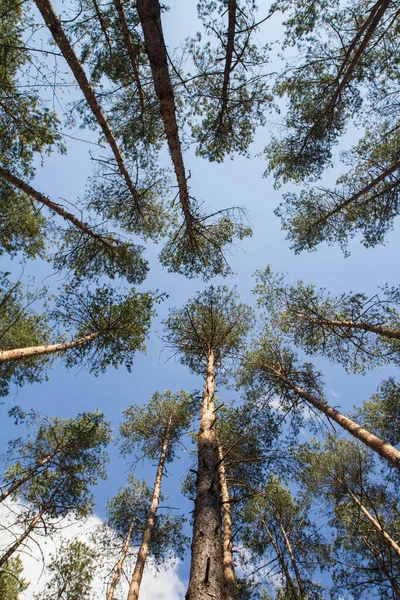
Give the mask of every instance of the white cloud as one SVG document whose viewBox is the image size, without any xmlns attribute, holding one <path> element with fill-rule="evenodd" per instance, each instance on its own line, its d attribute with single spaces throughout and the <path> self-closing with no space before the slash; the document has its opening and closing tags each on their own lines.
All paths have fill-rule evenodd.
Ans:
<svg viewBox="0 0 400 600">
<path fill-rule="evenodd" d="M 77 522 L 72 517 L 68 521 L 68 526 L 62 528 L 55 536 L 43 538 L 43 536 L 32 535 L 32 540 L 19 551 L 24 567 L 22 575 L 30 584 L 28 589 L 20 595 L 20 600 L 32 600 L 34 592 L 38 592 L 46 586 L 47 577 L 43 566 L 50 561 L 50 555 L 55 553 L 57 546 L 64 540 L 69 540 L 77 537 L 83 541 L 88 541 L 90 534 L 103 522 L 96 516 L 91 516 L 85 522 L 81 521 Z M 168 562 L 158 571 L 149 562 L 146 567 L 142 582 L 140 596 L 141 600 L 183 600 L 187 585 L 179 578 L 177 563 Z M 12 526 L 9 532 L 8 525 L 15 520 L 15 516 L 21 513 L 24 508 L 20 503 L 5 502 L 0 507 L 0 521 L 2 525 L 0 532 L 0 555 L 13 538 L 13 534 L 21 533 L 21 529 Z M 93 591 L 91 597 L 95 599 L 106 597 L 104 581 L 100 573 L 96 573 L 93 583 Z M 119 600 L 126 600 L 129 586 L 126 577 L 121 583 L 115 596 Z M 130 576 L 133 566 L 131 561 L 127 570 Z"/>
</svg>

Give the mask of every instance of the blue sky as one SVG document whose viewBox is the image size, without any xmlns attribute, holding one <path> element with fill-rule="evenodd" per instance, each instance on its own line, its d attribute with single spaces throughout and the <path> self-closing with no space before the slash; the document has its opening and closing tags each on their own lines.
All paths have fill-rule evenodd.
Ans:
<svg viewBox="0 0 400 600">
<path fill-rule="evenodd" d="M 254 233 L 252 238 L 246 239 L 227 257 L 235 275 L 223 280 L 215 280 L 215 284 L 236 285 L 243 301 L 255 303 L 250 291 L 254 284 L 253 272 L 271 264 L 274 271 L 282 271 L 288 274 L 288 282 L 297 279 L 328 288 L 333 293 L 360 291 L 373 295 L 382 284 L 398 285 L 396 259 L 400 249 L 400 240 L 393 231 L 388 237 L 386 245 L 366 250 L 356 238 L 350 245 L 351 255 L 345 259 L 339 248 L 321 244 L 316 252 L 294 255 L 280 228 L 280 221 L 273 213 L 287 188 L 275 190 L 271 178 L 263 178 L 265 163 L 262 157 L 247 159 L 239 157 L 219 165 L 197 158 L 190 149 L 185 152 L 186 169 L 191 172 L 191 194 L 213 210 L 234 206 L 246 207 Z M 160 267 L 157 257 L 159 250 L 151 242 L 145 250 L 151 269 L 142 289 L 158 289 L 170 295 L 160 307 L 158 317 L 154 320 L 145 355 L 137 355 L 132 374 L 111 369 L 96 379 L 83 369 L 65 371 L 57 360 L 49 373 L 50 381 L 26 387 L 11 395 L 0 408 L 0 429 L 2 442 L 20 434 L 11 424 L 6 415 L 15 402 L 25 408 L 32 408 L 49 415 L 72 416 L 79 412 L 100 408 L 111 421 L 116 431 L 124 408 L 131 403 L 145 403 L 156 390 L 201 389 L 204 382 L 170 357 L 160 338 L 162 331 L 161 321 L 167 316 L 169 308 L 181 306 L 205 285 L 201 280 L 187 280 L 182 276 L 168 273 Z M 88 144 L 69 140 L 67 156 L 54 155 L 44 158 L 44 167 L 38 165 L 34 186 L 55 201 L 65 200 L 74 203 L 77 197 L 83 197 L 87 177 L 91 170 Z M 324 373 L 330 401 L 345 412 L 374 393 L 381 379 L 396 373 L 388 368 L 362 376 L 345 375 L 343 369 L 318 361 Z M 196 15 L 195 3 L 173 1 L 164 21 L 164 30 L 167 42 L 172 47 L 194 32 Z M 102 518 L 105 502 L 124 482 L 130 466 L 119 457 L 116 448 L 110 448 L 111 460 L 108 470 L 109 478 L 95 489 L 96 513 Z M 191 511 L 193 505 L 179 496 L 180 480 L 189 465 L 185 457 L 173 466 L 163 485 L 163 491 L 171 496 L 171 504 Z M 255 155 L 263 151 L 279 117 L 273 115 L 265 128 L 259 130 L 251 152 Z M 35 274 L 38 285 L 51 271 L 50 267 L 37 262 L 26 265 L 25 272 Z M 135 472 L 152 483 L 156 469 L 147 464 Z M 356 141 L 358 134 L 353 128 L 347 134 L 343 144 L 350 145 Z M 276 29 L 266 27 L 260 35 L 270 40 L 276 37 Z M 78 130 L 78 137 L 96 141 L 97 134 Z M 19 273 L 20 266 L 14 260 L 13 271 Z M 50 278 L 45 282 L 55 286 L 56 278 Z M 169 164 L 168 154 L 164 151 L 165 164 Z M 182 570 L 183 576 L 187 576 L 187 563 Z M 332 178 L 338 170 L 334 169 L 327 177 Z M 3 269 L 9 268 L 9 262 L 4 260 Z"/>
</svg>

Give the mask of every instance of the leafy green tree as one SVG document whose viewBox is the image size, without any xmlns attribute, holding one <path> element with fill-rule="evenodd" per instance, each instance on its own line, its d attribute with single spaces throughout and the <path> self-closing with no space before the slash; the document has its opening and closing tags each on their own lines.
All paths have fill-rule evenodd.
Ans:
<svg viewBox="0 0 400 600">
<path fill-rule="evenodd" d="M 107 458 L 104 448 L 110 441 L 110 427 L 101 414 L 96 412 L 82 417 L 76 421 L 72 419 L 49 418 L 35 430 L 36 436 L 24 443 L 17 439 L 11 446 L 16 452 L 16 462 L 7 468 L 5 480 L 15 486 L 11 497 L 21 499 L 24 504 L 22 511 L 18 518 L 18 525 L 24 529 L 5 549 L 0 559 L 0 567 L 6 562 L 34 531 L 43 529 L 46 535 L 56 526 L 56 522 L 70 514 L 74 514 L 78 519 L 89 515 L 92 508 L 92 493 L 89 487 L 97 483 L 98 478 L 106 478 L 104 466 Z M 50 458 L 42 468 L 37 468 L 38 462 L 51 456 L 64 436 L 66 443 L 69 435 L 71 443 L 65 450 Z M 33 461 L 33 466 L 30 474 L 29 469 Z"/>
<path fill-rule="evenodd" d="M 22 282 L 12 283 L 8 277 L 9 273 L 0 273 L 0 280 L 1 293 L 0 298 L 0 355 L 12 348 L 35 346 L 49 343 L 52 331 L 48 315 L 34 313 L 31 306 L 38 301 L 46 301 L 47 289 L 38 290 L 33 286 L 24 286 Z M 25 383 L 39 382 L 46 377 L 46 365 L 49 361 L 48 357 L 43 357 L 39 359 L 28 358 L 23 363 L 13 362 L 2 362 L 0 368 L 0 396 L 6 396 L 9 391 L 10 383 L 21 386 Z"/>
<path fill-rule="evenodd" d="M 173 460 L 180 439 L 189 427 L 192 419 L 193 405 L 193 399 L 188 393 L 181 391 L 174 394 L 167 390 L 162 394 L 155 392 L 146 407 L 132 405 L 124 410 L 125 421 L 121 425 L 120 430 L 122 437 L 122 451 L 125 456 L 134 452 L 150 459 L 159 461 L 150 504 L 135 567 L 131 580 L 128 595 L 129 600 L 137 600 L 145 565 L 152 541 L 154 527 L 155 527 L 160 496 L 162 479 L 165 466 Z"/>
<path fill-rule="evenodd" d="M 331 165 L 332 149 L 351 122 L 361 123 L 367 130 L 356 146 L 343 155 L 351 170 L 339 178 L 335 189 L 309 187 L 298 194 L 288 194 L 277 213 L 281 218 L 296 251 L 313 248 L 321 241 L 338 242 L 345 248 L 348 240 L 361 231 L 365 246 L 373 246 L 382 242 L 398 211 L 399 164 L 398 157 L 399 140 L 397 116 L 394 99 L 398 92 L 398 76 L 399 64 L 395 41 L 398 18 L 396 5 L 388 1 L 368 2 L 361 0 L 349 3 L 327 2 L 309 5 L 301 1 L 276 3 L 273 8 L 287 13 L 285 46 L 297 46 L 296 63 L 290 58 L 274 89 L 275 93 L 288 98 L 288 111 L 284 120 L 284 135 L 274 139 L 266 151 L 269 162 L 268 170 L 273 172 L 278 182 L 291 180 L 298 183 L 319 178 L 325 167 Z"/>
<path fill-rule="evenodd" d="M 18 555 L 15 557 L 10 559 L 5 563 L 0 571 L 0 597 L 4 600 L 19 600 L 20 594 L 28 588 L 29 584 L 26 580 L 21 577 L 23 570 L 22 561 Z"/>
<path fill-rule="evenodd" d="M 215 388 L 215 378 L 234 356 L 243 348 L 244 340 L 252 321 L 252 312 L 248 307 L 238 302 L 238 294 L 225 287 L 216 288 L 211 286 L 187 303 L 186 307 L 172 310 L 166 322 L 165 343 L 178 354 L 182 363 L 187 365 L 192 372 L 202 375 L 205 379 L 198 445 L 197 477 L 192 546 L 191 572 L 187 596 L 188 600 L 211 594 L 222 598 L 224 593 L 223 550 L 222 538 L 221 499 L 218 482 L 219 474 L 218 444 L 216 435 Z"/>
<path fill-rule="evenodd" d="M 139 349 L 143 351 L 145 347 L 144 340 L 149 328 L 155 299 L 152 293 L 138 293 L 133 289 L 129 294 L 121 295 L 109 285 L 104 285 L 93 292 L 89 290 L 81 291 L 72 284 L 67 284 L 63 293 L 56 298 L 56 307 L 52 312 L 53 317 L 59 325 L 64 325 L 67 331 L 73 329 L 75 339 L 69 342 L 23 347 L 11 347 L 9 340 L 5 349 L 0 352 L 0 363 L 7 364 L 36 357 L 40 357 L 59 352 L 65 353 L 65 362 L 68 367 L 85 362 L 89 370 L 95 374 L 105 371 L 109 364 L 116 368 L 123 363 L 131 371 L 135 351 Z"/>
<path fill-rule="evenodd" d="M 251 0 L 235 0 L 212 2 L 202 0 L 198 5 L 198 12 L 207 36 L 216 38 L 217 46 L 208 41 L 203 44 L 200 33 L 190 44 L 190 55 L 194 64 L 194 75 L 187 77 L 189 83 L 184 86 L 188 89 L 191 104 L 194 96 L 197 101 L 193 117 L 193 111 L 189 116 L 192 127 L 192 134 L 197 144 L 196 154 L 221 163 L 226 156 L 235 153 L 246 154 L 253 139 L 256 126 L 265 124 L 265 109 L 271 101 L 263 68 L 268 61 L 267 47 L 258 48 L 255 40 L 257 29 L 255 3 Z M 200 123 L 196 121 L 196 116 L 202 119 Z"/>
<path fill-rule="evenodd" d="M 329 557 L 329 547 L 318 532 L 318 527 L 310 521 L 307 502 L 294 499 L 290 491 L 282 485 L 276 477 L 270 476 L 265 486 L 248 502 L 244 517 L 245 526 L 241 534 L 245 547 L 262 560 L 268 559 L 269 574 L 279 578 L 280 582 L 277 597 L 296 600 L 321 599 L 325 597 L 323 588 L 314 578 L 314 572 L 325 570 Z"/>
<path fill-rule="evenodd" d="M 396 495 L 374 477 L 374 461 L 370 453 L 354 441 L 342 439 L 329 435 L 323 444 L 316 441 L 301 445 L 297 453 L 299 463 L 298 476 L 305 486 L 304 493 L 315 498 L 326 515 L 327 506 L 332 516 L 331 524 L 335 529 L 333 572 L 334 588 L 333 597 L 340 597 L 344 592 L 361 599 L 373 593 L 380 598 L 387 597 L 387 592 L 397 598 L 400 589 L 396 583 L 400 566 L 400 548 L 397 542 L 399 532 L 398 501 Z M 355 564 L 357 568 L 353 570 L 348 569 Z"/>
<path fill-rule="evenodd" d="M 363 406 L 356 410 L 357 418 L 362 425 L 375 431 L 379 436 L 395 446 L 399 444 L 400 440 L 399 435 L 400 413 L 400 385 L 392 377 L 381 384 L 377 393 L 373 394 L 369 400 L 363 402 Z"/>
<path fill-rule="evenodd" d="M 308 354 L 325 356 L 334 362 L 339 362 L 349 371 L 362 372 L 389 362 L 398 363 L 400 333 L 399 292 L 397 288 L 384 287 L 381 292 L 371 298 L 361 293 L 342 294 L 336 298 L 324 289 L 317 289 L 298 280 L 294 285 L 286 284 L 282 275 L 273 275 L 269 266 L 265 271 L 258 273 L 258 280 L 255 290 L 258 295 L 258 303 L 267 309 L 270 319 L 296 346 L 300 346 Z"/>
<path fill-rule="evenodd" d="M 17 424 L 26 423 L 28 431 L 26 438 L 21 437 L 9 442 L 9 448 L 7 456 L 7 463 L 12 463 L 6 469 L 2 479 L 2 491 L 0 495 L 0 502 L 17 493 L 20 488 L 24 488 L 30 480 L 40 478 L 46 470 L 55 470 L 66 467 L 71 463 L 78 460 L 83 465 L 94 465 L 106 459 L 105 455 L 101 453 L 100 447 L 106 445 L 110 439 L 110 428 L 103 414 L 97 410 L 91 412 L 80 414 L 73 418 L 44 417 L 35 412 L 25 413 L 18 407 L 14 407 L 9 414 L 15 418 Z"/>
<path fill-rule="evenodd" d="M 35 600 L 89 600 L 91 591 L 91 584 L 94 577 L 96 561 L 98 557 L 96 552 L 87 544 L 76 539 L 72 541 L 63 542 L 60 547 L 57 553 L 52 557 L 52 561 L 47 568 L 51 576 L 45 590 L 34 595 Z"/>
</svg>

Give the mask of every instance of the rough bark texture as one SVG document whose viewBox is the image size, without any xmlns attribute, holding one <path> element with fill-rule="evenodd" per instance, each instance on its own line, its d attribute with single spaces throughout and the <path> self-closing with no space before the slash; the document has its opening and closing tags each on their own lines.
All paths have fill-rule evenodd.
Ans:
<svg viewBox="0 0 400 600">
<path fill-rule="evenodd" d="M 44 195 L 36 190 L 28 184 L 14 175 L 9 171 L 0 166 L 0 177 L 42 204 L 46 206 L 89 236 L 97 240 L 109 248 L 113 249 L 112 245 L 104 239 L 104 237 L 96 233 L 85 223 L 76 218 L 74 215 L 65 210 L 58 204 L 51 201 Z"/>
<path fill-rule="evenodd" d="M 41 519 L 47 508 L 48 504 L 47 502 L 40 511 L 32 520 L 25 531 L 14 543 L 8 550 L 0 559 L 0 569 L 5 563 L 14 553 L 24 541 L 30 534 L 36 526 Z"/>
<path fill-rule="evenodd" d="M 219 116 L 219 120 L 222 121 L 225 112 L 228 104 L 230 83 L 230 77 L 234 48 L 235 33 L 237 4 L 236 0 L 229 0 L 228 5 L 228 30 L 225 63 L 223 82 L 221 97 L 221 108 Z"/>
<path fill-rule="evenodd" d="M 170 427 L 172 423 L 172 417 L 163 442 L 161 455 L 159 460 L 149 513 L 142 539 L 133 574 L 131 580 L 128 595 L 128 600 L 138 600 L 141 582 L 146 561 L 148 554 L 153 530 L 155 523 L 161 489 L 161 484 L 164 466 L 168 448 Z"/>
<path fill-rule="evenodd" d="M 278 546 L 271 532 L 264 521 L 261 517 L 261 521 L 266 532 L 270 540 L 278 559 L 283 571 L 286 581 L 286 585 L 291 590 L 294 600 L 301 600 L 297 589 L 290 574 L 287 563 Z"/>
<path fill-rule="evenodd" d="M 56 43 L 73 73 L 78 84 L 85 97 L 87 102 L 109 145 L 114 155 L 120 171 L 135 202 L 138 207 L 140 205 L 138 193 L 133 183 L 125 165 L 119 148 L 117 142 L 105 117 L 98 102 L 82 66 L 69 41 L 50 1 L 48 0 L 34 0 L 37 6 Z"/>
<path fill-rule="evenodd" d="M 281 521 L 277 517 L 285 542 L 292 565 L 295 573 L 296 579 L 300 593 L 300 600 L 307 600 L 307 597 L 305 593 L 303 584 L 298 566 L 296 561 L 291 543 L 286 531 Z"/>
<path fill-rule="evenodd" d="M 374 333 L 390 339 L 400 339 L 400 331 L 389 327 L 362 322 L 343 320 L 317 319 L 311 318 L 310 320 L 314 322 L 319 325 L 325 325 L 336 328 L 355 329 L 363 330 L 365 331 Z"/>
<path fill-rule="evenodd" d="M 293 390 L 303 399 L 308 402 L 318 410 L 334 421 L 356 438 L 381 456 L 398 469 L 400 470 L 400 451 L 393 446 L 385 442 L 381 439 L 368 431 L 349 418 L 343 415 L 334 408 L 291 382 L 276 370 L 272 369 L 275 374 L 281 379 L 284 384 Z"/>
<path fill-rule="evenodd" d="M 133 517 L 131 521 L 129 529 L 124 542 L 120 557 L 118 561 L 108 593 L 107 600 L 113 600 L 116 587 L 120 578 L 123 566 L 125 561 L 131 538 L 132 533 L 135 523 L 135 518 Z"/>
<path fill-rule="evenodd" d="M 235 596 L 235 578 L 233 562 L 232 527 L 232 521 L 229 491 L 227 483 L 223 452 L 221 444 L 218 442 L 219 477 L 223 512 L 223 561 L 225 592 L 225 600 L 234 600 Z"/>
<path fill-rule="evenodd" d="M 169 149 L 174 167 L 179 189 L 179 197 L 183 212 L 187 231 L 190 237 L 192 230 L 192 217 L 186 176 L 178 130 L 174 93 L 168 69 L 168 57 L 162 30 L 160 5 L 158 0 L 137 0 L 137 8 L 143 31 L 147 53 L 154 83 L 154 87 L 160 103 L 160 110 L 163 121 Z"/>
<path fill-rule="evenodd" d="M 0 351 L 0 363 L 34 357 L 60 352 L 86 344 L 102 335 L 103 332 L 95 332 L 69 342 L 47 345 Z"/>
<path fill-rule="evenodd" d="M 373 526 L 385 539 L 398 556 L 400 556 L 400 547 L 383 528 L 377 520 L 371 514 L 348 486 L 344 484 L 347 491 L 349 495 L 353 501 L 363 513 L 367 518 Z"/>
<path fill-rule="evenodd" d="M 142 115 L 143 117 L 144 109 L 144 97 L 143 90 L 141 84 L 135 48 L 134 48 L 125 12 L 121 0 L 114 0 L 114 4 L 116 8 L 120 22 L 128 54 L 131 64 L 137 89 L 138 90 Z"/>
<path fill-rule="evenodd" d="M 215 423 L 216 418 L 214 410 L 215 378 L 214 355 L 210 350 L 208 357 L 207 372 L 198 440 L 198 461 L 197 492 L 195 504 L 190 577 L 186 600 L 209 600 L 213 598 L 220 600 L 224 599 L 224 591 L 223 547 L 221 536 L 221 510 L 218 468 L 218 447 L 216 438 Z"/>
</svg>

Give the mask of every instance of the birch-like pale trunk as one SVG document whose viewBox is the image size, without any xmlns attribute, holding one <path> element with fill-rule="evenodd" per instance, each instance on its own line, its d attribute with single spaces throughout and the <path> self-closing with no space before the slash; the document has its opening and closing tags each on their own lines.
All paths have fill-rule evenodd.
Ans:
<svg viewBox="0 0 400 600">
<path fill-rule="evenodd" d="M 27 358 L 43 356 L 44 355 L 65 351 L 69 349 L 78 347 L 89 343 L 103 334 L 105 332 L 99 331 L 81 337 L 75 340 L 69 342 L 46 345 L 37 346 L 15 349 L 0 351 L 0 364 L 6 362 L 19 360 Z"/>
<path fill-rule="evenodd" d="M 300 600 L 307 600 L 307 597 L 305 593 L 303 584 L 300 572 L 298 568 L 297 561 L 296 561 L 291 543 L 286 531 L 281 521 L 276 517 L 279 523 L 280 528 L 282 532 L 291 562 L 295 573 L 296 579 L 300 593 Z"/>
<path fill-rule="evenodd" d="M 135 203 L 138 208 L 140 215 L 141 213 L 139 195 L 124 163 L 118 144 L 98 102 L 93 89 L 77 56 L 67 37 L 59 19 L 50 0 L 35 0 L 36 5 L 62 54 L 74 75 L 77 82 L 83 94 L 113 153 L 117 163 L 120 172 L 123 177 Z"/>
<path fill-rule="evenodd" d="M 123 546 L 120 556 L 117 564 L 115 570 L 110 586 L 107 597 L 107 600 L 113 600 L 115 590 L 121 575 L 122 570 L 126 557 L 128 551 L 131 538 L 133 530 L 135 523 L 135 517 L 133 517 L 130 524 Z"/>
<path fill-rule="evenodd" d="M 345 320 L 317 318 L 309 318 L 310 321 L 322 326 L 326 325 L 331 328 L 356 329 L 374 333 L 383 337 L 391 339 L 400 339 L 400 330 L 391 328 L 386 326 L 378 325 L 362 322 Z"/>
<path fill-rule="evenodd" d="M 268 366 L 268 369 L 284 383 L 288 387 L 294 391 L 305 401 L 334 421 L 353 436 L 382 457 L 395 467 L 400 470 L 400 451 L 390 444 L 386 443 L 380 438 L 365 429 L 349 418 L 343 415 L 334 408 L 329 405 L 290 381 L 275 368 Z"/>
<path fill-rule="evenodd" d="M 170 430 L 172 423 L 172 416 L 171 418 L 163 440 L 162 449 L 158 465 L 153 491 L 149 512 L 146 522 L 145 529 L 143 533 L 142 540 L 129 588 L 128 596 L 128 600 L 138 600 L 141 582 L 146 561 L 149 551 L 152 534 L 155 524 L 161 489 L 162 476 L 168 448 L 170 434 Z"/>
<path fill-rule="evenodd" d="M 214 353 L 210 349 L 207 359 L 207 371 L 198 439 L 198 458 L 197 491 L 195 503 L 190 576 L 189 585 L 186 595 L 186 600 L 209 600 L 213 598 L 220 600 L 224 598 L 224 584 L 223 547 L 221 533 L 222 524 L 221 515 L 221 500 L 219 486 L 218 461 L 218 447 L 216 436 L 215 423 L 216 419 L 214 398 L 215 394 L 215 376 Z"/>
<path fill-rule="evenodd" d="M 232 520 L 230 499 L 229 490 L 227 483 L 223 452 L 220 442 L 217 439 L 218 443 L 219 477 L 222 503 L 223 529 L 223 561 L 225 592 L 225 600 L 235 600 L 235 578 L 233 562 L 232 526 Z"/>
<path fill-rule="evenodd" d="M 147 53 L 152 73 L 155 91 L 159 100 L 161 116 L 163 121 L 167 141 L 179 188 L 179 198 L 183 213 L 187 232 L 190 238 L 192 233 L 192 218 L 188 188 L 177 122 L 175 98 L 168 67 L 168 57 L 162 29 L 160 4 L 158 0 L 137 0 L 137 10 L 142 26 Z"/>
</svg>

